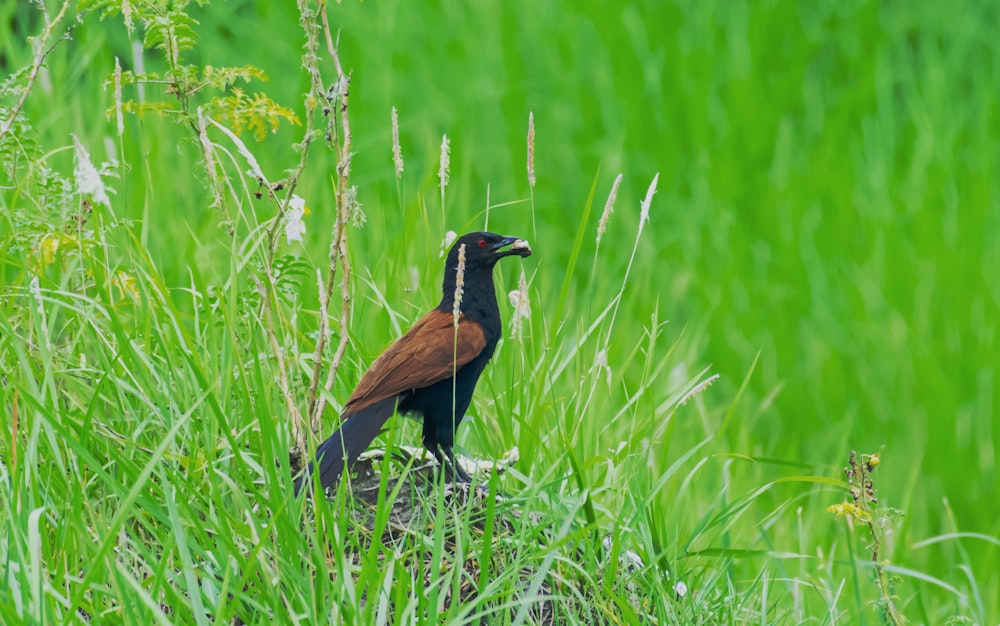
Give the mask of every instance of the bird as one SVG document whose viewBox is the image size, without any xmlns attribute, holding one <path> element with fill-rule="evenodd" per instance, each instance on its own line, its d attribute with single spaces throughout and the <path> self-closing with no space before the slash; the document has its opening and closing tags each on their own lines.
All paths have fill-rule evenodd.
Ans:
<svg viewBox="0 0 1000 626">
<path fill-rule="evenodd" d="M 441 301 L 380 355 L 362 377 L 343 408 L 339 428 L 317 447 L 315 458 L 296 479 L 294 485 L 296 495 L 312 481 L 312 474 L 317 474 L 323 490 L 338 483 L 345 468 L 351 466 L 374 439 L 384 424 L 395 413 L 423 418 L 422 443 L 444 469 L 460 482 L 473 481 L 455 460 L 453 449 L 455 432 L 470 404 L 476 384 L 491 358 L 502 335 L 502 327 L 493 278 L 493 268 L 500 259 L 509 256 L 528 257 L 533 253 L 526 239 L 487 232 L 471 232 L 454 240 L 446 258 Z"/>
</svg>

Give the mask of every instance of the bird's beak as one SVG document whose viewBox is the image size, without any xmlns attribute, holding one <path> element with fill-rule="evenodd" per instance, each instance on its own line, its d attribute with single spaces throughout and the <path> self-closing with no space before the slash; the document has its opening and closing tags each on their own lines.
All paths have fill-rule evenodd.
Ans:
<svg viewBox="0 0 1000 626">
<path fill-rule="evenodd" d="M 514 237 L 504 237 L 501 241 L 496 244 L 493 249 L 497 257 L 516 255 L 523 257 L 527 257 L 531 255 L 532 251 L 527 241 Z"/>
</svg>

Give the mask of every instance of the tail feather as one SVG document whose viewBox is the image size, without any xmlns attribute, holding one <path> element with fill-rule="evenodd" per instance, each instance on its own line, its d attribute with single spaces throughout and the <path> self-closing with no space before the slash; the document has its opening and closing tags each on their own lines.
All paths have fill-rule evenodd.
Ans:
<svg viewBox="0 0 1000 626">
<path fill-rule="evenodd" d="M 348 416 L 334 433 L 317 447 L 315 462 L 309 463 L 305 472 L 295 479 L 294 487 L 296 495 L 301 491 L 302 487 L 311 483 L 311 476 L 314 472 L 319 474 L 321 486 L 324 490 L 338 482 L 345 467 L 350 467 L 372 442 L 395 409 L 396 397 L 390 397 L 362 409 Z"/>
</svg>

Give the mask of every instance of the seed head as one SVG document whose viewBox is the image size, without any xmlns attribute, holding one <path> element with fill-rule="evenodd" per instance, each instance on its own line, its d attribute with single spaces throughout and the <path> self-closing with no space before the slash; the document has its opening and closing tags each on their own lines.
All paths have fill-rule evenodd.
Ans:
<svg viewBox="0 0 1000 626">
<path fill-rule="evenodd" d="M 404 167 L 399 138 L 399 127 L 397 110 L 394 106 L 391 112 L 393 151 L 393 160 L 395 169 L 396 177 L 400 178 L 403 172 Z"/>
<path fill-rule="evenodd" d="M 461 305 L 464 288 L 464 279 L 466 259 L 465 248 L 465 243 L 459 245 L 455 294 L 453 308 L 453 319 L 455 327 L 458 327 L 461 310 Z"/>
<path fill-rule="evenodd" d="M 527 163 L 528 179 L 530 187 L 534 187 L 536 182 L 534 168 L 535 142 L 535 133 L 533 119 L 533 112 L 529 112 L 529 120 L 527 140 Z"/>
<path fill-rule="evenodd" d="M 443 197 L 445 188 L 448 185 L 450 173 L 450 144 L 446 134 L 442 138 L 439 170 L 438 174 L 440 182 L 440 189 Z"/>
<path fill-rule="evenodd" d="M 512 336 L 517 337 L 520 332 L 522 319 L 530 319 L 531 312 L 528 288 L 524 271 L 522 270 L 519 281 L 518 288 L 512 291 L 508 294 L 511 303 L 514 309 L 511 322 L 512 330 Z"/>
<path fill-rule="evenodd" d="M 615 179 L 605 205 L 604 210 L 599 221 L 596 240 L 598 245 L 606 229 L 606 226 L 610 216 L 613 211 L 615 202 L 617 197 L 618 189 L 623 177 L 620 172 Z"/>
<path fill-rule="evenodd" d="M 639 229 L 641 230 L 649 218 L 649 211 L 653 195 L 656 193 L 659 173 L 657 173 L 654 177 L 647 191 L 645 198 L 641 203 L 640 222 Z"/>
</svg>

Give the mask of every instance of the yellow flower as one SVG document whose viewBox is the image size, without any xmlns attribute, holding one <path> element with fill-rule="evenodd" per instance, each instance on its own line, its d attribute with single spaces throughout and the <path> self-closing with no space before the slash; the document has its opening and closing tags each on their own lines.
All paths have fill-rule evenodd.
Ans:
<svg viewBox="0 0 1000 626">
<path fill-rule="evenodd" d="M 51 263 L 55 261 L 59 253 L 60 249 L 72 249 L 80 247 L 76 236 L 65 234 L 59 234 L 51 233 L 45 235 L 39 242 L 34 251 L 34 255 L 40 263 L 42 269 L 48 267 Z"/>
<path fill-rule="evenodd" d="M 136 285 L 136 277 L 120 270 L 118 270 L 111 279 L 111 285 L 118 289 L 119 297 L 124 299 L 126 295 L 130 296 L 134 299 L 139 298 L 139 292 Z"/>
<path fill-rule="evenodd" d="M 833 504 L 825 510 L 829 513 L 835 513 L 837 517 L 846 516 L 850 516 L 862 522 L 866 522 L 871 520 L 871 515 L 866 511 L 860 507 L 852 503 L 844 503 Z"/>
</svg>

